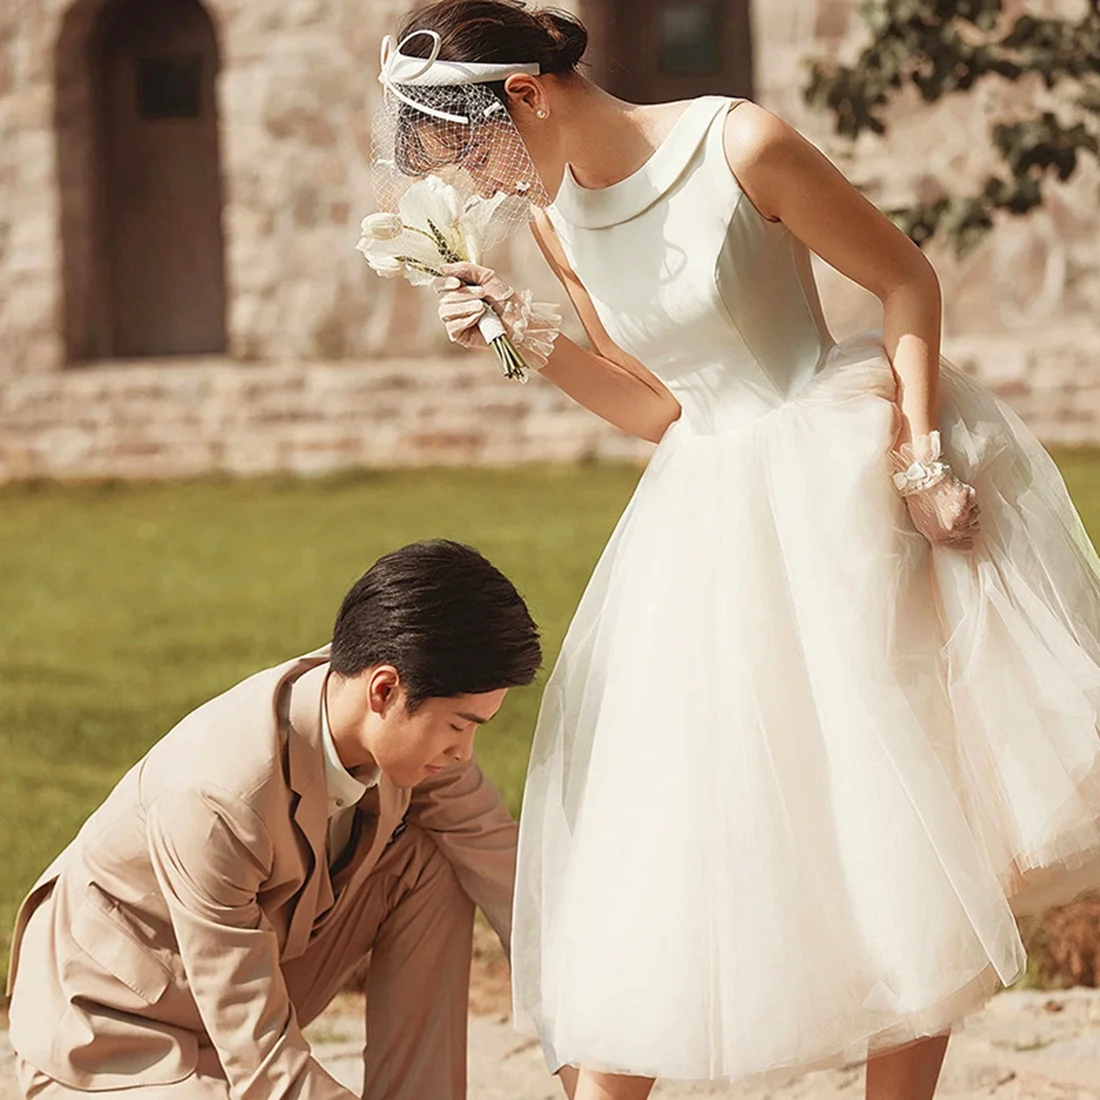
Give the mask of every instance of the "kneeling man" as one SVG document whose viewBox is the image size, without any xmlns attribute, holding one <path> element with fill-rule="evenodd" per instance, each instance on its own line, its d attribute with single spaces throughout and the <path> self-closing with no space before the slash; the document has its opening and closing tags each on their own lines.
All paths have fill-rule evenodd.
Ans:
<svg viewBox="0 0 1100 1100">
<path fill-rule="evenodd" d="M 450 1100 L 466 1094 L 466 1019 L 474 905 L 480 905 L 507 949 L 517 831 L 496 790 L 484 779 L 471 754 L 476 730 L 496 714 L 510 686 L 531 683 L 541 660 L 537 629 L 514 586 L 477 552 L 453 542 L 414 543 L 382 558 L 352 587 L 338 613 L 331 646 L 254 675 L 186 716 L 129 771 L 33 888 L 18 915 L 10 974 L 11 1038 L 25 1096 L 70 1097 L 77 1093 L 172 1100 L 351 1100 L 352 1096 L 317 1064 L 300 1029 L 320 1013 L 369 953 L 364 1097 L 368 1100 Z"/>
</svg>

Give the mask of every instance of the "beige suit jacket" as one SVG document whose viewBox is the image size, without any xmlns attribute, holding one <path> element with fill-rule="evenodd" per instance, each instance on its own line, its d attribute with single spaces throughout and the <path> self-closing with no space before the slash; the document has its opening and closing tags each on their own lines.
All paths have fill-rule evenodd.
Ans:
<svg viewBox="0 0 1100 1100">
<path fill-rule="evenodd" d="M 213 1044 L 234 1094 L 242 1100 L 266 1100 L 291 1095 L 307 1100 L 346 1100 L 347 1094 L 313 1058 L 296 1022 L 279 964 L 301 955 L 337 901 L 326 861 L 327 803 L 320 738 L 320 698 L 328 664 L 328 648 L 254 675 L 188 715 L 133 767 L 34 886 L 17 916 L 8 991 L 18 978 L 21 1002 L 36 1011 L 13 1013 L 10 1039 L 23 1058 L 52 1078 L 77 1088 L 101 1089 L 178 1082 L 193 1072 L 200 1042 Z M 377 829 L 365 831 L 350 867 L 338 877 L 338 895 L 368 874 L 404 817 L 428 833 L 451 863 L 467 893 L 481 908 L 508 947 L 517 829 L 495 789 L 473 763 L 448 769 L 410 791 L 379 780 Z M 52 916 L 47 950 L 20 961 L 20 944 L 29 916 L 48 894 Z"/>
</svg>

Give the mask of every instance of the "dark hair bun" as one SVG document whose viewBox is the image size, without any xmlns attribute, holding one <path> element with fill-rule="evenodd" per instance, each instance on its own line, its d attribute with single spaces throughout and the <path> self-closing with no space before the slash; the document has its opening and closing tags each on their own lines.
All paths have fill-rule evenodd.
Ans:
<svg viewBox="0 0 1100 1100">
<path fill-rule="evenodd" d="M 580 62 L 588 44 L 588 34 L 583 24 L 569 13 L 556 9 L 543 9 L 532 14 L 551 40 L 542 67 L 544 72 L 563 72 L 571 70 Z"/>
<path fill-rule="evenodd" d="M 555 8 L 529 8 L 525 0 L 435 0 L 416 7 L 406 17 L 397 36 L 399 42 L 415 30 L 433 30 L 441 37 L 439 58 L 450 61 L 505 63 L 538 62 L 542 73 L 569 73 L 579 63 L 587 47 L 588 35 L 582 22 L 567 11 Z M 426 35 L 420 35 L 409 43 L 408 49 L 413 56 L 427 57 L 432 44 Z"/>
</svg>

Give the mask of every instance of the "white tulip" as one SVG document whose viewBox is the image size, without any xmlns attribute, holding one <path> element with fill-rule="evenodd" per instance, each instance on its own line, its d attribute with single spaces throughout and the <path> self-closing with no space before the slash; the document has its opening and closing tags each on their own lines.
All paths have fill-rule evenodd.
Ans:
<svg viewBox="0 0 1100 1100">
<path fill-rule="evenodd" d="M 428 284 L 432 281 L 442 263 L 456 259 L 476 258 L 467 241 L 467 227 L 477 250 L 489 219 L 505 196 L 495 197 L 487 203 L 479 202 L 464 210 L 454 187 L 436 176 L 428 176 L 410 186 L 402 196 L 399 205 L 399 212 L 376 212 L 365 217 L 361 223 L 362 235 L 356 247 L 375 271 L 384 277 L 403 275 L 414 285 Z"/>
<path fill-rule="evenodd" d="M 376 212 L 366 216 L 361 222 L 361 230 L 364 237 L 375 240 L 390 240 L 400 236 L 404 229 L 402 219 L 399 214 L 383 212 Z"/>
<path fill-rule="evenodd" d="M 365 257 L 375 272 L 386 278 L 390 278 L 408 274 L 407 266 L 403 261 L 391 256 L 374 254 L 370 247 L 370 241 L 361 241 L 357 248 Z"/>
<path fill-rule="evenodd" d="M 462 205 L 457 191 L 453 186 L 436 176 L 430 175 L 416 182 L 407 189 L 399 201 L 398 206 L 403 221 L 407 224 L 424 227 L 430 219 L 441 232 L 453 230 L 458 224 L 462 214 Z"/>
</svg>

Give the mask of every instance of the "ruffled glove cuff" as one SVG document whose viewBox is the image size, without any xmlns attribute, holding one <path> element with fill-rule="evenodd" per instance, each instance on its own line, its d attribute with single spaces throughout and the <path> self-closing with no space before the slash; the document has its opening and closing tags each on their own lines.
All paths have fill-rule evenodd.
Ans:
<svg viewBox="0 0 1100 1100">
<path fill-rule="evenodd" d="M 546 365 L 561 327 L 561 310 L 555 303 L 534 302 L 531 290 L 517 292 L 492 269 L 467 262 L 444 265 L 442 275 L 433 280 L 432 286 L 440 296 L 439 315 L 451 340 L 467 347 L 485 347 L 487 341 L 478 329 L 488 309 L 496 314 L 511 343 L 531 370 L 541 371 Z M 510 375 L 525 381 L 525 374 Z"/>
<path fill-rule="evenodd" d="M 896 488 L 903 497 L 932 487 L 950 474 L 951 470 L 947 462 L 942 460 L 941 438 L 938 430 L 934 430 L 926 435 L 920 436 L 913 441 L 904 443 L 890 455 L 895 467 L 893 479 Z M 926 457 L 916 458 L 918 452 Z"/>
<path fill-rule="evenodd" d="M 533 302 L 530 289 L 509 296 L 501 312 L 502 320 L 513 342 L 520 350 L 525 362 L 532 370 L 541 371 L 545 366 L 552 352 L 554 342 L 559 334 L 562 321 L 560 307 L 555 303 Z"/>
</svg>

